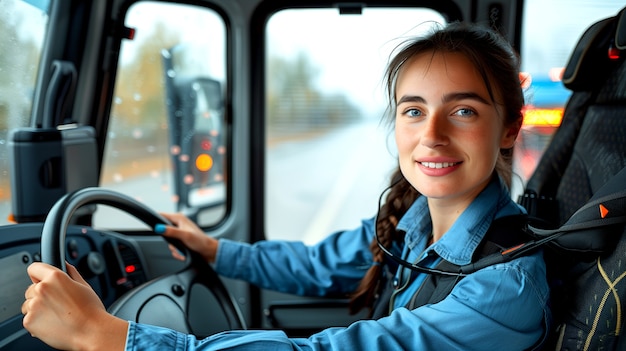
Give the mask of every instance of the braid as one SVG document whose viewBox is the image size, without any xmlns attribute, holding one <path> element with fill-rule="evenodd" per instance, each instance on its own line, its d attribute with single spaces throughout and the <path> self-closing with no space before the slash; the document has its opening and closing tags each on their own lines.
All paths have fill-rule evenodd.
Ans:
<svg viewBox="0 0 626 351">
<path fill-rule="evenodd" d="M 390 190 L 386 198 L 385 204 L 380 208 L 375 225 L 380 240 L 385 248 L 390 249 L 394 241 L 402 241 L 405 233 L 400 233 L 395 230 L 398 221 L 404 214 L 419 195 L 415 189 L 404 177 L 398 168 L 394 173 L 391 180 Z M 379 283 L 383 272 L 384 254 L 378 245 L 375 237 L 370 244 L 370 250 L 373 255 L 374 263 L 367 272 L 359 285 L 352 295 L 349 307 L 351 314 L 356 313 L 365 307 L 371 308 L 376 295 L 382 288 Z"/>
</svg>

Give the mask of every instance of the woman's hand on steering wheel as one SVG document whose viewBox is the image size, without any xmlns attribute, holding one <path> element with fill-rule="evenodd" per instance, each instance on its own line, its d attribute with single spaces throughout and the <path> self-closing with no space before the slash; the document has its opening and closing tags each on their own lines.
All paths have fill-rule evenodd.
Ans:
<svg viewBox="0 0 626 351">
<path fill-rule="evenodd" d="M 53 266 L 45 263 L 35 262 L 28 267 L 28 273 L 33 283 L 25 292 L 25 301 L 22 306 L 22 313 L 24 314 L 23 325 L 33 336 L 43 340 L 52 347 L 59 349 L 84 349 L 97 345 L 103 349 L 115 350 L 123 350 L 128 322 L 115 317 L 108 313 L 97 295 L 91 287 L 71 264 L 66 263 L 68 274 Z M 68 333 L 72 333 L 72 337 L 68 337 Z"/>
<path fill-rule="evenodd" d="M 155 227 L 155 232 L 164 236 L 181 241 L 186 247 L 198 253 L 209 263 L 214 263 L 219 241 L 205 234 L 194 222 L 184 215 L 180 213 L 162 213 L 160 214 L 171 222 L 173 226 L 169 226 L 160 224 Z M 173 245 L 169 243 L 169 247 L 173 257 L 180 260 L 185 260 L 185 256 Z"/>
</svg>

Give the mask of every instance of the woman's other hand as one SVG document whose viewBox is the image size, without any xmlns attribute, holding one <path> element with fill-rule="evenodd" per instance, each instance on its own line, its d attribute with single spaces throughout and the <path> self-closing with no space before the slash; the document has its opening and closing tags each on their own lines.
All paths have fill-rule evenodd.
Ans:
<svg viewBox="0 0 626 351">
<path fill-rule="evenodd" d="M 159 225 L 155 226 L 155 232 L 170 238 L 178 239 L 188 248 L 198 253 L 209 263 L 214 263 L 218 245 L 217 240 L 207 235 L 194 222 L 184 215 L 180 213 L 162 213 L 161 215 L 172 222 L 173 226 Z M 184 260 L 185 258 L 171 243 L 169 246 L 173 256 L 177 259 Z"/>
<path fill-rule="evenodd" d="M 109 314 L 95 292 L 72 265 L 67 264 L 68 274 L 53 266 L 44 263 L 36 262 L 28 267 L 27 271 L 33 283 L 27 289 L 25 293 L 25 301 L 22 306 L 23 320 L 23 325 L 32 335 L 54 348 L 72 350 L 106 349 L 111 350 L 124 350 L 128 322 L 120 319 Z"/>
</svg>

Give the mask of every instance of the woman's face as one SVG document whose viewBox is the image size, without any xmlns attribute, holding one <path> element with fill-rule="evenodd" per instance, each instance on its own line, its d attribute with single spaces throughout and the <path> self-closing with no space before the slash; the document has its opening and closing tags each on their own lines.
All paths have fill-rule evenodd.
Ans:
<svg viewBox="0 0 626 351">
<path fill-rule="evenodd" d="M 493 173 L 500 148 L 512 148 L 518 128 L 505 128 L 501 108 L 490 99 L 485 83 L 470 61 L 459 53 L 425 53 L 417 56 L 406 62 L 400 72 L 396 84 L 396 100 L 395 135 L 399 153 L 400 167 L 407 180 L 422 194 L 428 197 L 430 202 L 434 200 L 443 203 L 468 205 L 488 183 Z M 495 97 L 498 101 L 499 91 Z"/>
</svg>

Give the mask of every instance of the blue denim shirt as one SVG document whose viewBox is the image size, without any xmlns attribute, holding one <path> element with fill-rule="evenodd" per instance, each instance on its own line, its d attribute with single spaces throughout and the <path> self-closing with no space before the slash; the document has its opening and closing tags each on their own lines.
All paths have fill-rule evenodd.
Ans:
<svg viewBox="0 0 626 351">
<path fill-rule="evenodd" d="M 345 328 L 329 328 L 308 338 L 288 338 L 282 331 L 232 331 L 216 334 L 201 340 L 194 337 L 167 329 L 129 322 L 126 350 L 203 350 L 226 349 L 251 350 L 462 350 L 521 350 L 534 348 L 544 338 L 549 320 L 548 298 L 549 292 L 542 254 L 538 253 L 488 267 L 471 274 L 460 281 L 446 298 L 440 302 L 410 310 L 404 307 L 426 276 L 419 274 L 403 286 L 393 300 L 393 310 L 389 316 L 376 320 L 359 321 Z M 368 219 L 357 229 L 335 233 L 315 246 L 307 246 L 299 242 L 267 241 L 250 244 L 221 240 L 215 263 L 216 272 L 224 276 L 245 280 L 264 288 L 301 295 L 318 296 L 335 293 L 349 293 L 354 290 L 365 273 L 374 262 L 368 247 L 374 235 L 374 219 Z M 470 263 L 472 255 L 494 219 L 524 211 L 510 199 L 508 191 L 497 180 L 490 183 L 486 188 L 461 215 L 447 233 L 433 245 L 426 247 L 431 230 L 431 221 L 425 197 L 419 198 L 401 219 L 397 228 L 406 232 L 404 245 L 396 249 L 409 261 L 432 266 L 442 258 L 459 265 Z M 402 278 L 400 269 L 396 278 Z"/>
</svg>

